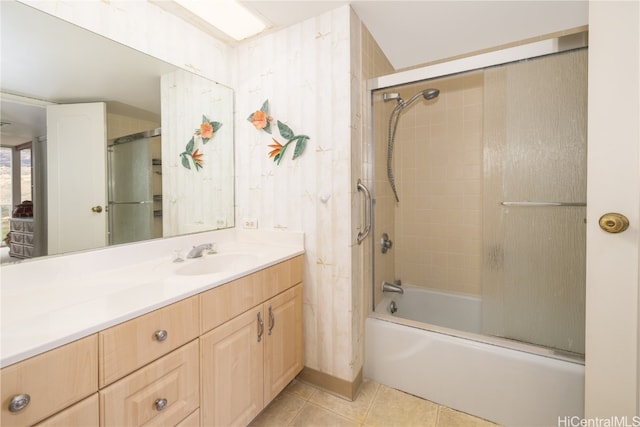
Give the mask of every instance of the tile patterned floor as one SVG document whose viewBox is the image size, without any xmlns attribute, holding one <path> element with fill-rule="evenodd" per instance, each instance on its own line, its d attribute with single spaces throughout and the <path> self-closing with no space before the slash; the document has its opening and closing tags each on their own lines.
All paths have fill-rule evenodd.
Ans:
<svg viewBox="0 0 640 427">
<path fill-rule="evenodd" d="M 419 398 L 371 381 L 365 381 L 356 400 L 352 402 L 342 399 L 309 385 L 294 380 L 251 424 L 251 427 L 309 427 L 313 426 L 324 427 L 358 426 L 369 427 L 497 427 L 492 423 Z"/>
</svg>

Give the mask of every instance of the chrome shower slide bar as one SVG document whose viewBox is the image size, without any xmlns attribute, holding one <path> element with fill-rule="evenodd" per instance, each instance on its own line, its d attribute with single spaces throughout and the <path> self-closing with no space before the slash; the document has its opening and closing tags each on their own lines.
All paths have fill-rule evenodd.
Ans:
<svg viewBox="0 0 640 427">
<path fill-rule="evenodd" d="M 526 207 L 534 207 L 557 206 L 573 206 L 582 207 L 586 206 L 586 202 L 542 202 L 520 201 L 504 201 L 500 203 L 503 206 Z"/>
</svg>

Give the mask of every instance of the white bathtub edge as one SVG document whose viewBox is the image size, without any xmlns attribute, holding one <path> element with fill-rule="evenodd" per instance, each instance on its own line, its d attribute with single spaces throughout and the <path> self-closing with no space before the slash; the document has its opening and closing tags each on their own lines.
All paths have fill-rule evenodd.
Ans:
<svg viewBox="0 0 640 427">
<path fill-rule="evenodd" d="M 555 359 L 397 324 L 387 321 L 370 317 L 366 319 L 365 344 L 365 377 L 386 385 L 458 410 L 507 426 L 544 426 L 557 425 L 559 417 L 584 415 L 584 365 Z"/>
</svg>

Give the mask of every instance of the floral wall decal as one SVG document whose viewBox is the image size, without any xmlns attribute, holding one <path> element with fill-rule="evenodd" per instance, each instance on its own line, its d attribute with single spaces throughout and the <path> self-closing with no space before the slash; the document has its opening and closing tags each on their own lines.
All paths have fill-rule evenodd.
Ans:
<svg viewBox="0 0 640 427">
<path fill-rule="evenodd" d="M 283 146 L 276 138 L 272 137 L 274 143 L 267 146 L 273 149 L 268 154 L 269 158 L 273 158 L 276 164 L 280 164 L 284 154 L 289 145 L 296 142 L 292 159 L 293 160 L 302 155 L 306 147 L 307 141 L 311 138 L 306 135 L 296 135 L 294 131 L 287 125 L 277 119 L 277 126 L 280 136 L 287 141 Z M 269 101 L 265 100 L 261 108 L 250 115 L 247 120 L 251 122 L 256 129 L 272 134 L 271 122 L 275 119 L 269 115 Z"/>
<path fill-rule="evenodd" d="M 204 155 L 197 146 L 197 142 L 201 142 L 203 145 L 208 143 L 213 137 L 215 133 L 222 125 L 221 123 L 209 120 L 204 114 L 202 117 L 202 122 L 199 128 L 195 129 L 194 134 L 186 145 L 185 147 L 185 151 L 180 154 L 182 166 L 190 170 L 192 162 L 197 172 L 202 168 L 204 163 L 203 158 Z"/>
</svg>

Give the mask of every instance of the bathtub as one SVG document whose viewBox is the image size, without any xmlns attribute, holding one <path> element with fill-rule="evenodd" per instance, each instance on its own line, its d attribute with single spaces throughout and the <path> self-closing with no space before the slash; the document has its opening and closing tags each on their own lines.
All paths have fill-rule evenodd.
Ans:
<svg viewBox="0 0 640 427">
<path fill-rule="evenodd" d="M 580 359 L 548 349 L 503 339 L 478 335 L 482 301 L 478 298 L 436 291 L 404 285 L 405 293 L 385 295 L 365 324 L 365 377 L 403 391 L 470 414 L 490 420 L 505 426 L 557 426 L 561 418 L 584 415 L 584 364 Z M 448 319 L 459 317 L 464 320 L 435 325 L 445 313 Z M 394 316 L 390 313 L 389 307 L 393 299 L 398 309 Z M 423 306 L 435 309 L 424 317 L 429 310 L 416 310 Z M 450 314 L 462 310 L 461 316 Z"/>
</svg>

